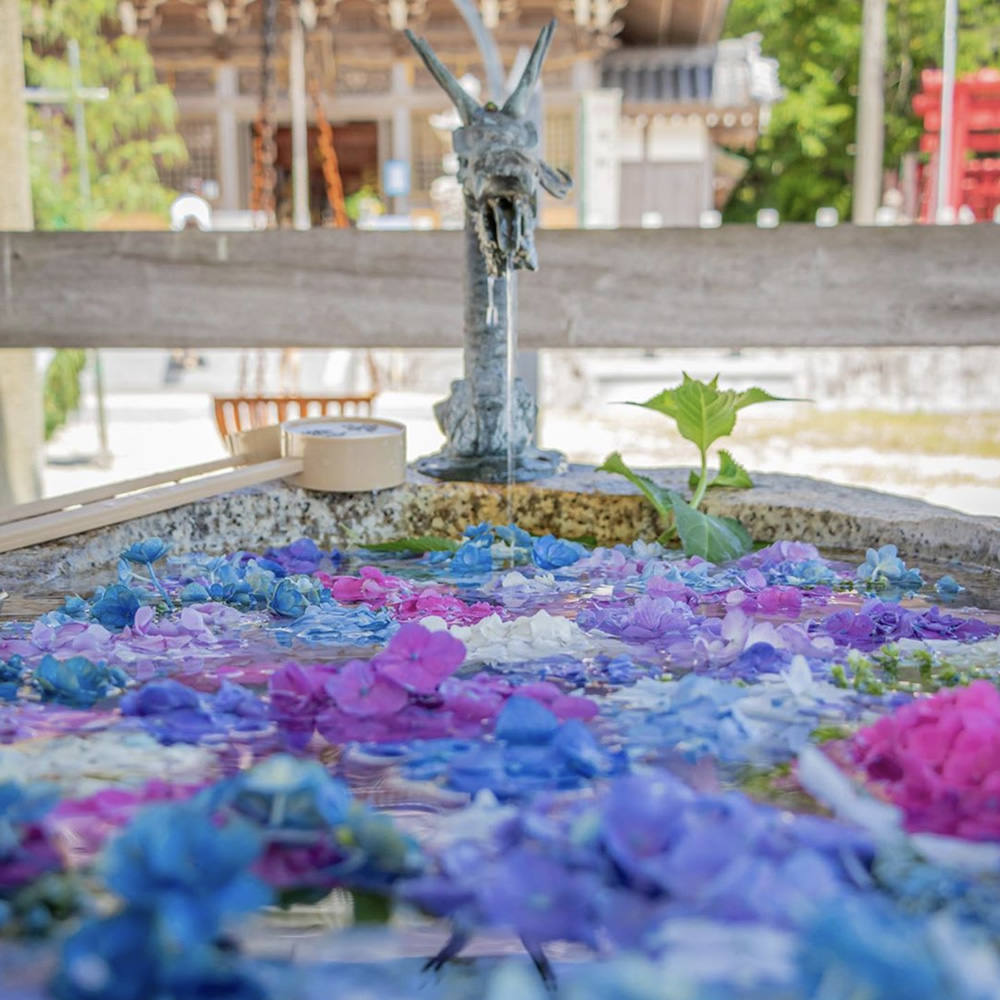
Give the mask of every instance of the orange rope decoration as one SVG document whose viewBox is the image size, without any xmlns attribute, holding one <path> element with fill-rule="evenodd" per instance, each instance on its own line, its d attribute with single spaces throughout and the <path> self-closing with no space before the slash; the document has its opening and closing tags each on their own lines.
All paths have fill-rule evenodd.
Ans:
<svg viewBox="0 0 1000 1000">
<path fill-rule="evenodd" d="M 328 197 L 334 216 L 334 227 L 339 228 L 349 228 L 349 221 L 346 211 L 342 180 L 339 170 L 339 163 L 333 141 L 333 130 L 323 111 L 321 96 L 318 85 L 313 77 L 309 84 L 310 93 L 314 103 L 316 124 L 319 132 L 318 145 Z"/>
</svg>

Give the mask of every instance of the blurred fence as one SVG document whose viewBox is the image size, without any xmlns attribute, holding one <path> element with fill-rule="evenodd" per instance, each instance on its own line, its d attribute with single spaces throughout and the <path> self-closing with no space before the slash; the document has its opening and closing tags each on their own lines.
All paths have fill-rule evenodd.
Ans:
<svg viewBox="0 0 1000 1000">
<path fill-rule="evenodd" d="M 541 272 L 520 278 L 520 341 L 523 348 L 802 347 L 1000 345 L 1000 225 L 820 229 L 790 224 L 768 232 L 738 225 L 714 229 L 543 231 L 538 237 Z M 462 341 L 463 240 L 460 233 L 318 231 L 252 233 L 0 233 L 0 346 L 195 347 L 457 347 Z"/>
</svg>

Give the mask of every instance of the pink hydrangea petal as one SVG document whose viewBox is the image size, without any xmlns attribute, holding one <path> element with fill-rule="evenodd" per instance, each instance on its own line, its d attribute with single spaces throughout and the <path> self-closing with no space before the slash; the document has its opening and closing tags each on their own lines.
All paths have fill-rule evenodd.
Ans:
<svg viewBox="0 0 1000 1000">
<path fill-rule="evenodd" d="M 871 780 L 876 782 L 903 811 L 907 829 L 978 839 L 1000 839 L 1000 697 L 991 683 L 977 680 L 966 689 L 944 690 L 928 698 L 920 698 L 859 731 L 851 742 L 851 755 Z"/>
</svg>

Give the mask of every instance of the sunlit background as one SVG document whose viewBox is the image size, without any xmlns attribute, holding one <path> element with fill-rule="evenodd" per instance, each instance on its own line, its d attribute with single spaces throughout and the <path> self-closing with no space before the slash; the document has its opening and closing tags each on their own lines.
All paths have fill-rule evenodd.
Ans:
<svg viewBox="0 0 1000 1000">
<path fill-rule="evenodd" d="M 561 24 L 546 65 L 542 102 L 534 110 L 546 159 L 579 181 L 565 202 L 544 197 L 543 226 L 687 227 L 947 223 L 993 226 L 1000 207 L 1000 6 L 991 0 L 952 1 L 953 22 L 946 31 L 947 3 L 929 0 L 799 2 L 795 0 L 578 0 L 555 11 Z M 34 224 L 40 230 L 192 228 L 231 231 L 269 227 L 453 228 L 461 224 L 462 205 L 449 138 L 458 118 L 426 71 L 396 43 L 403 26 L 424 32 L 471 93 L 485 97 L 491 70 L 451 0 L 302 1 L 297 18 L 285 2 L 68 0 L 60 4 L 23 0 Z M 756 408 L 742 415 L 730 448 L 751 469 L 807 475 L 899 492 L 976 513 L 1000 513 L 1000 416 L 993 383 L 1000 366 L 998 349 L 952 347 L 944 309 L 938 349 L 675 351 L 665 322 L 658 351 L 547 351 L 522 365 L 540 400 L 539 438 L 577 462 L 596 463 L 617 448 L 635 465 L 690 462 L 689 450 L 665 420 L 628 406 L 689 374 L 802 400 Z M 51 495 L 225 454 L 212 396 L 374 393 L 374 413 L 406 421 L 411 456 L 427 454 L 442 443 L 430 409 L 462 372 L 459 351 L 297 351 L 292 321 L 285 351 L 38 351 L 35 362 L 45 377 L 46 438 L 41 488 Z M 552 6 L 538 0 L 509 7 L 483 0 L 477 8 L 511 76 Z"/>
</svg>

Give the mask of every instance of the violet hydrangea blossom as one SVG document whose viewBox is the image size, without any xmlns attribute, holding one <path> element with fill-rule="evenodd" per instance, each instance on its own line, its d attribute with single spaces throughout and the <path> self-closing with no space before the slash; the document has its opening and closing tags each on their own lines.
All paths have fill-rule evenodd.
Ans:
<svg viewBox="0 0 1000 1000">
<path fill-rule="evenodd" d="M 241 735 L 259 734 L 269 727 L 268 709 L 251 691 L 225 679 L 215 695 L 202 694 L 175 680 L 167 679 L 151 682 L 122 698 L 119 707 L 124 716 L 137 718 L 145 729 L 164 744 L 212 742 Z"/>
<path fill-rule="evenodd" d="M 430 630 L 410 622 L 400 627 L 385 649 L 367 661 L 355 660 L 338 669 L 307 669 L 289 665 L 276 672 L 270 680 L 271 714 L 295 745 L 304 746 L 315 729 L 333 743 L 351 740 L 393 742 L 402 738 L 431 738 L 480 735 L 491 730 L 497 714 L 514 689 L 507 679 L 485 674 L 460 679 L 454 676 L 465 660 L 465 646 L 446 632 Z M 565 694 L 558 686 L 548 683 L 523 688 L 523 693 L 540 701 L 561 718 L 594 715 L 597 707 L 587 699 Z"/>
<path fill-rule="evenodd" d="M 975 641 L 998 634 L 1000 628 L 974 618 L 961 618 L 943 613 L 935 606 L 924 612 L 905 609 L 894 603 L 873 599 L 865 602 L 857 612 L 847 609 L 837 611 L 811 624 L 810 630 L 813 635 L 830 637 L 839 646 L 845 646 L 864 652 L 874 650 L 885 644 L 906 638 L 925 639 L 956 639 L 962 641 Z"/>
<path fill-rule="evenodd" d="M 694 614 L 688 604 L 676 601 L 666 596 L 660 597 L 643 596 L 630 605 L 623 605 L 617 602 L 604 606 L 598 605 L 582 610 L 577 616 L 576 622 L 581 628 L 599 631 L 622 639 L 628 642 L 649 643 L 659 646 L 666 645 L 681 639 L 692 639 L 697 633 L 699 626 L 705 621 L 704 617 Z"/>
<path fill-rule="evenodd" d="M 539 962 L 541 945 L 560 938 L 594 946 L 601 931 L 625 947 L 655 949 L 657 924 L 671 916 L 702 917 L 788 928 L 802 926 L 835 900 L 860 891 L 854 874 L 863 873 L 873 851 L 867 837 L 824 819 L 791 816 L 738 795 L 701 795 L 663 771 L 615 778 L 597 799 L 576 802 L 562 812 L 549 805 L 528 806 L 498 823 L 489 839 L 452 842 L 433 858 L 430 872 L 401 886 L 401 895 L 431 913 L 452 918 L 456 933 L 442 955 L 456 954 L 477 927 L 504 926 L 518 934 Z"/>
</svg>

